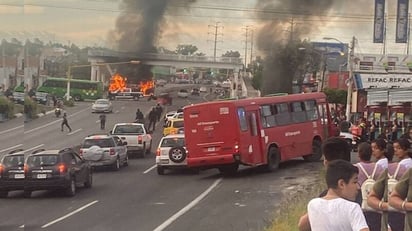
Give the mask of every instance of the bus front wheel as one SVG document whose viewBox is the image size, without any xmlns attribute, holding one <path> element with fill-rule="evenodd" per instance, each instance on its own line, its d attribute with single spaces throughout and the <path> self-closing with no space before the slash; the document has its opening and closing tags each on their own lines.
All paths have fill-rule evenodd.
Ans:
<svg viewBox="0 0 412 231">
<path fill-rule="evenodd" d="M 269 150 L 267 158 L 267 162 L 266 169 L 269 173 L 270 172 L 277 170 L 279 167 L 281 159 L 280 158 L 280 154 L 278 148 L 274 147 L 271 147 Z"/>
<path fill-rule="evenodd" d="M 82 100 L 80 95 L 74 95 L 74 97 L 73 97 L 75 101 L 81 101 Z"/>
</svg>

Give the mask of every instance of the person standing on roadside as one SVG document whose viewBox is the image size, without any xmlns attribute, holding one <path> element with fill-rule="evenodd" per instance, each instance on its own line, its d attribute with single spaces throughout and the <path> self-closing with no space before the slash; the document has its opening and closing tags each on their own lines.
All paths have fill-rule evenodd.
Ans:
<svg viewBox="0 0 412 231">
<path fill-rule="evenodd" d="M 150 130 L 151 127 L 153 127 L 152 131 L 156 130 L 155 129 L 155 125 L 157 120 L 157 112 L 154 106 L 151 111 L 149 113 L 149 122 L 148 129 Z"/>
<path fill-rule="evenodd" d="M 100 114 L 99 116 L 100 122 L 100 126 L 101 130 L 104 130 L 105 128 L 106 119 L 106 115 L 104 114 Z"/>
<path fill-rule="evenodd" d="M 412 168 L 410 168 L 399 180 L 394 189 L 390 195 L 389 200 L 389 204 L 396 209 L 405 213 L 404 231 L 412 231 Z"/>
<path fill-rule="evenodd" d="M 157 117 L 157 121 L 159 122 L 163 111 L 163 108 L 161 107 L 159 103 L 158 103 L 155 108 Z"/>
<path fill-rule="evenodd" d="M 67 116 L 67 115 L 65 112 L 63 115 L 63 118 L 61 126 L 61 130 L 63 133 L 63 127 L 66 126 L 69 130 L 70 133 L 72 130 L 68 123 Z"/>
<path fill-rule="evenodd" d="M 139 123 L 143 123 L 144 117 L 143 113 L 141 112 L 139 108 L 138 108 L 136 112 L 135 122 Z"/>
</svg>

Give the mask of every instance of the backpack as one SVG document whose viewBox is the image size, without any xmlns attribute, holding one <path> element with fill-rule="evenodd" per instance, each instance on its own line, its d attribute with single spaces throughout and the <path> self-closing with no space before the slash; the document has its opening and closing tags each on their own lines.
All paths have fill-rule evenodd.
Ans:
<svg viewBox="0 0 412 231">
<path fill-rule="evenodd" d="M 374 209 L 370 207 L 367 203 L 367 200 L 369 195 L 372 190 L 375 183 L 374 176 L 378 165 L 375 164 L 373 171 L 371 175 L 369 175 L 361 164 L 362 163 L 358 163 L 358 165 L 361 170 L 365 175 L 368 178 L 362 183 L 361 188 L 362 200 L 361 207 L 363 211 L 375 211 Z"/>
<path fill-rule="evenodd" d="M 396 178 L 398 174 L 400 167 L 400 165 L 398 164 L 396 169 L 394 175 L 390 175 L 388 172 L 389 179 L 388 180 L 388 196 L 389 198 L 391 194 L 395 187 L 398 182 L 398 180 Z M 389 206 L 388 209 L 390 211 L 399 211 L 391 206 Z"/>
</svg>

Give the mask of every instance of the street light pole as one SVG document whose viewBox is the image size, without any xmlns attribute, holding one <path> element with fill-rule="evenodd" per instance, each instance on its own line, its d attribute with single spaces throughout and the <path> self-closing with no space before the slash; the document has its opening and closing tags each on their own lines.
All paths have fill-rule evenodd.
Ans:
<svg viewBox="0 0 412 231">
<path fill-rule="evenodd" d="M 350 53 L 348 57 L 349 71 L 348 85 L 347 92 L 346 113 L 345 111 L 346 120 L 349 121 L 350 121 L 351 109 L 352 98 L 353 84 L 353 61 L 355 44 L 355 40 L 356 40 L 355 36 L 353 36 L 350 49 Z"/>
</svg>

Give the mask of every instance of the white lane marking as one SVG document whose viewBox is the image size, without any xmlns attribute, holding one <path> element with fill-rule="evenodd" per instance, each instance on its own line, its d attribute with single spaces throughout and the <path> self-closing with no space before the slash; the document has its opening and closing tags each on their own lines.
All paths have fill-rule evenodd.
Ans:
<svg viewBox="0 0 412 231">
<path fill-rule="evenodd" d="M 94 200 L 96 201 L 90 202 L 90 203 L 83 206 L 71 212 L 66 215 L 63 216 L 48 223 L 42 226 L 41 227 L 41 228 L 45 228 L 54 224 L 71 216 L 81 211 L 94 204 L 98 202 L 98 200 Z"/>
<path fill-rule="evenodd" d="M 1 152 L 3 152 L 14 149 L 23 145 L 24 144 L 19 144 L 14 146 L 1 150 L 0 151 Z"/>
<path fill-rule="evenodd" d="M 45 145 L 43 144 L 39 144 L 41 145 L 38 145 L 29 149 L 25 150 L 25 151 L 29 152 L 29 151 L 37 149 Z"/>
<path fill-rule="evenodd" d="M 161 231 L 163 230 L 171 224 L 181 216 L 187 212 L 197 204 L 213 190 L 222 180 L 222 178 L 219 178 L 205 191 L 187 205 L 164 222 L 153 230 L 154 231 Z"/>
<path fill-rule="evenodd" d="M 19 228 L 24 228 L 25 227 L 24 223 L 23 225 L 19 226 Z"/>
<path fill-rule="evenodd" d="M 41 126 L 24 132 L 24 134 L 27 134 L 49 126 L 60 122 L 63 120 L 59 119 L 54 121 Z M 68 116 L 68 118 L 72 117 L 82 112 L 90 109 L 91 108 L 86 108 L 84 109 L 74 113 L 73 114 Z"/>
<path fill-rule="evenodd" d="M 82 128 L 80 128 L 78 129 L 67 134 L 67 135 L 71 135 L 76 133 L 82 130 Z"/>
<path fill-rule="evenodd" d="M 157 165 L 156 164 L 154 165 L 148 169 L 143 172 L 143 174 L 145 174 L 149 172 L 153 169 L 156 168 Z"/>
<path fill-rule="evenodd" d="M 15 130 L 22 128 L 24 128 L 24 125 L 23 125 L 16 127 L 6 130 L 0 132 L 0 134 L 2 134 Z"/>
<path fill-rule="evenodd" d="M 95 123 L 99 123 L 100 121 L 101 120 L 96 120 Z"/>
</svg>

